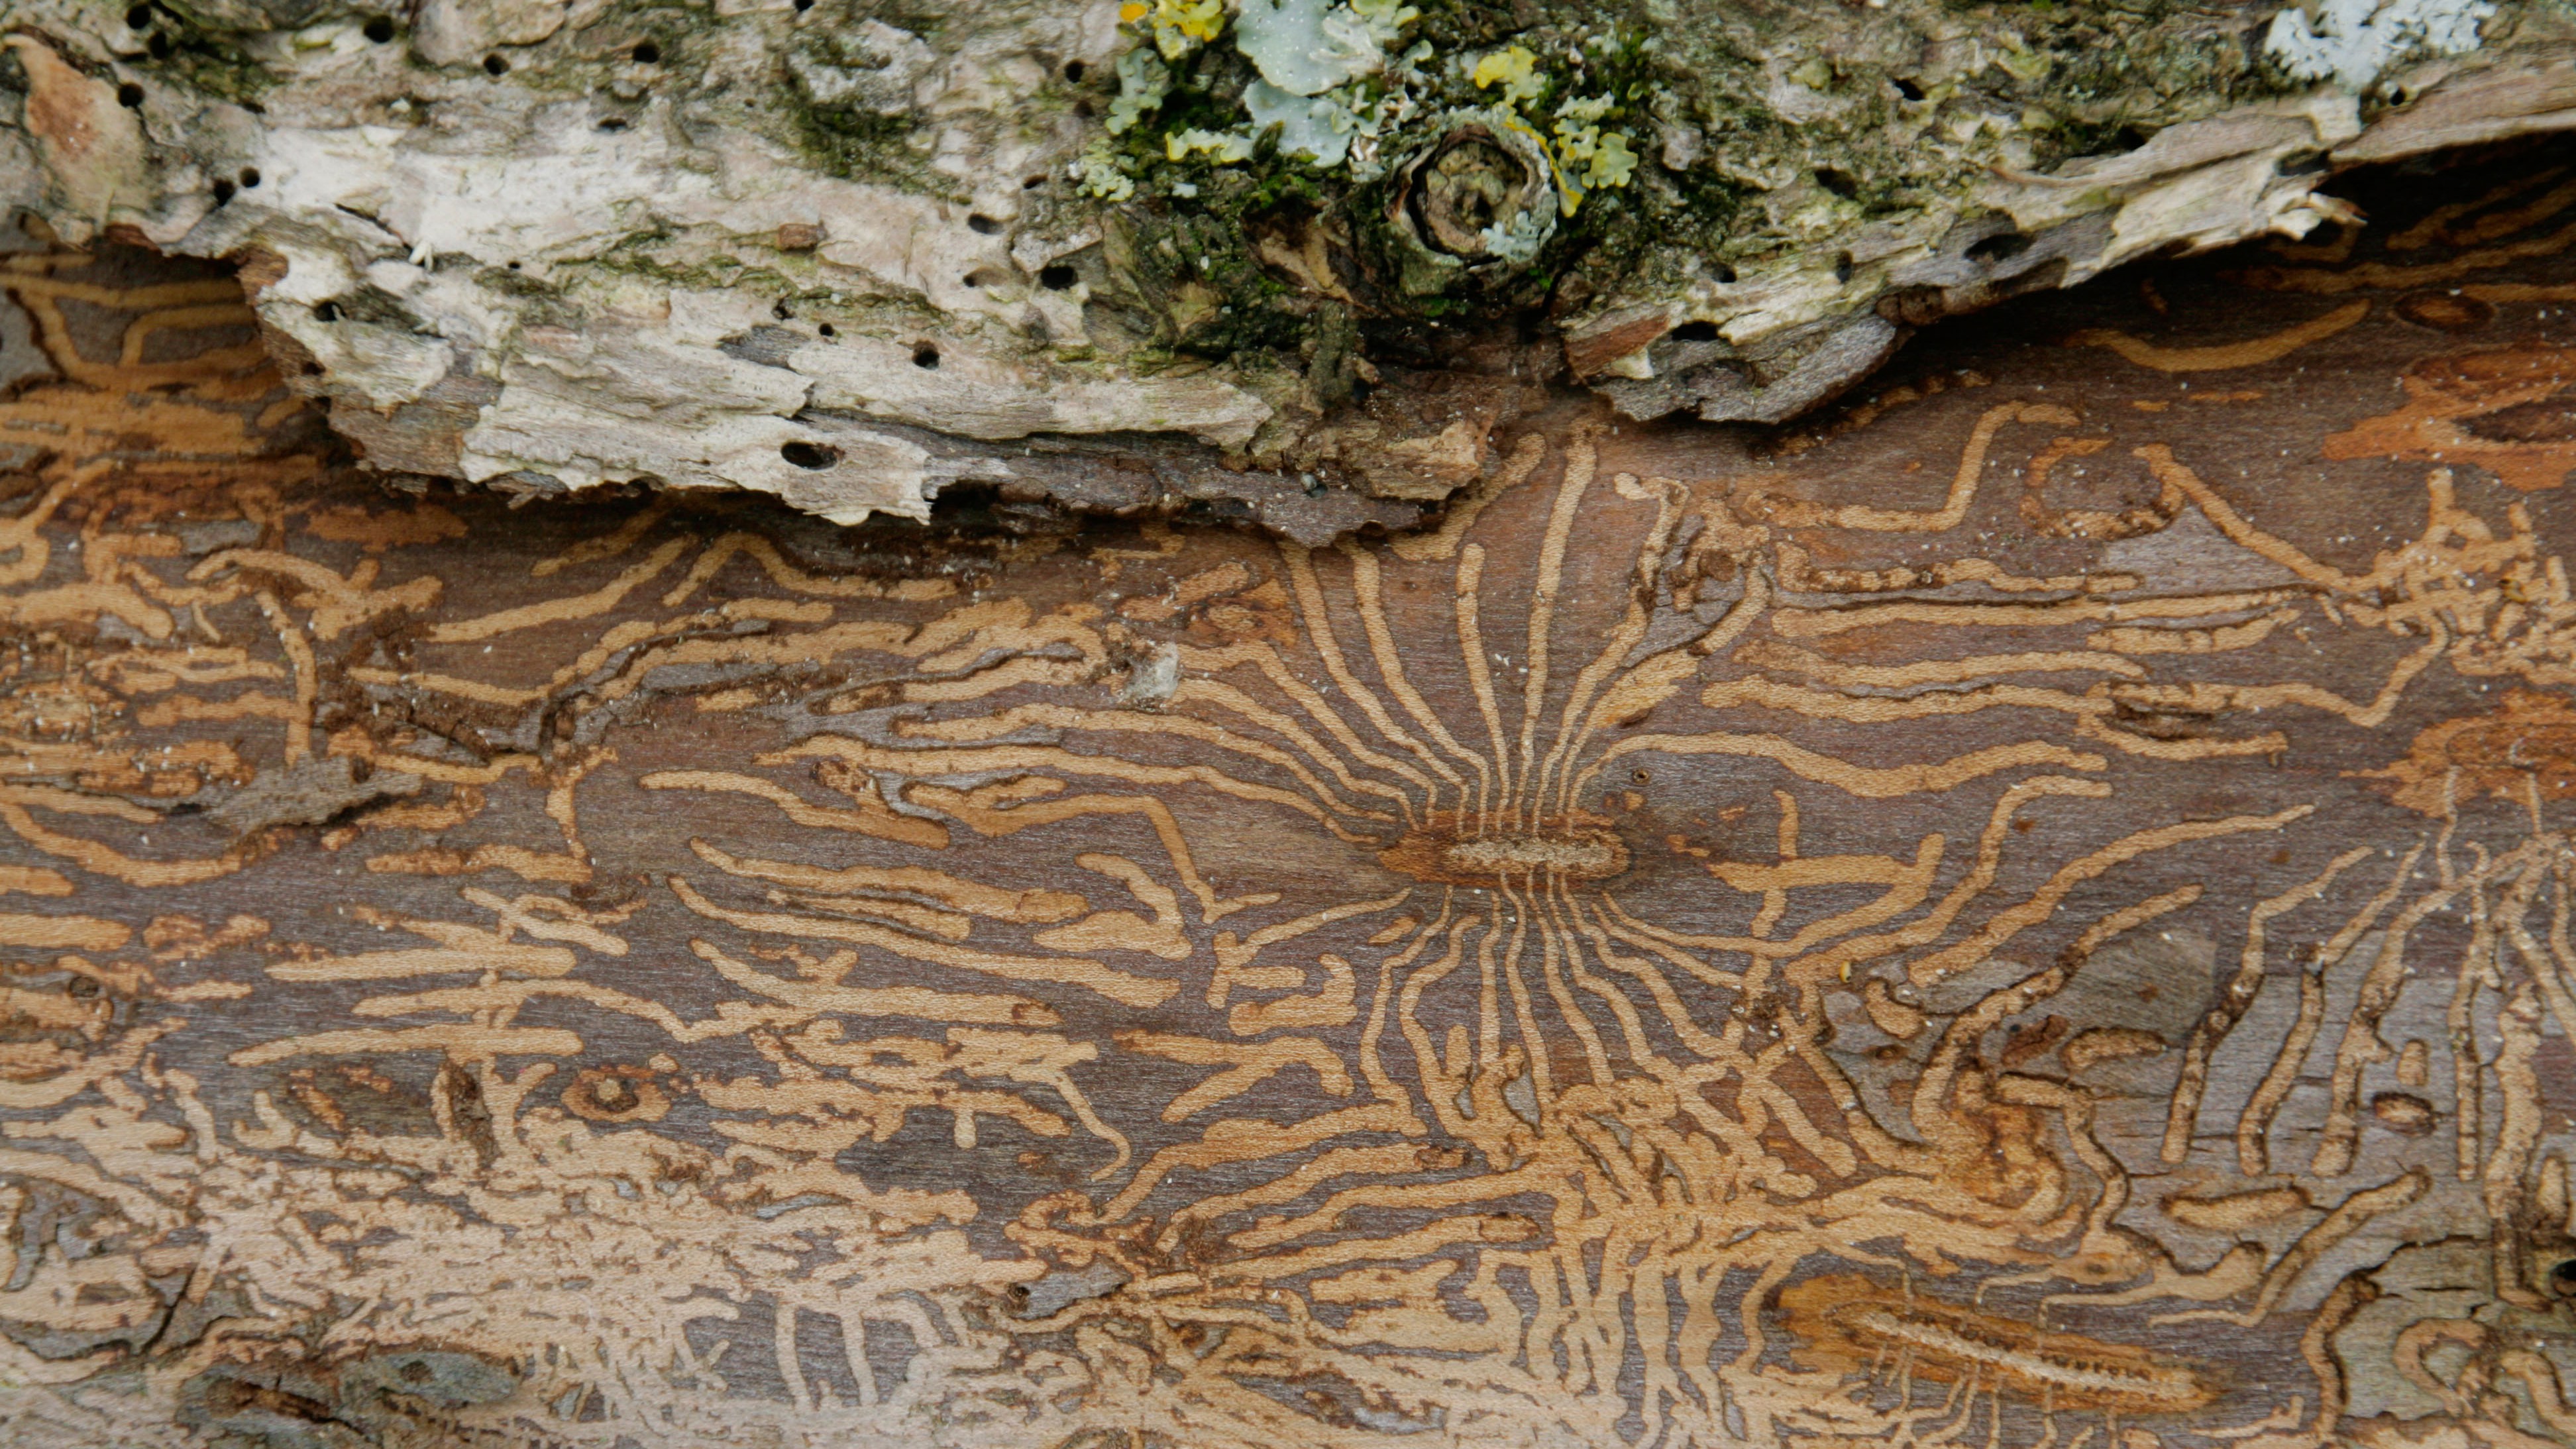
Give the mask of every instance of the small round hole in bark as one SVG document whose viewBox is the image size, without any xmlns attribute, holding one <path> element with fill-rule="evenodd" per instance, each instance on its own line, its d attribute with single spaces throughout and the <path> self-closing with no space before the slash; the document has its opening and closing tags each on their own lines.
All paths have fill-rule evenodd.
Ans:
<svg viewBox="0 0 2576 1449">
<path fill-rule="evenodd" d="M 1002 229 L 1001 223 L 992 218 L 980 213 L 974 213 L 969 215 L 968 224 L 971 230 L 982 235 L 997 235 Z"/>
<path fill-rule="evenodd" d="M 246 189 L 259 187 L 263 178 L 257 167 L 244 167 L 238 174 L 239 185 Z"/>
<path fill-rule="evenodd" d="M 1043 267 L 1038 274 L 1042 285 L 1048 289 L 1061 291 L 1071 289 L 1078 280 L 1077 270 L 1070 265 L 1059 263 Z"/>
<path fill-rule="evenodd" d="M 810 470 L 825 470 L 838 462 L 840 455 L 837 450 L 802 440 L 794 440 L 781 445 L 780 454 L 782 460 L 793 466 Z"/>
<path fill-rule="evenodd" d="M 2010 259 L 2028 250 L 2032 243 L 2031 238 L 2019 232 L 2008 232 L 1980 239 L 1966 249 L 1966 256 L 1972 260 L 1988 263 Z"/>
<path fill-rule="evenodd" d="M 381 44 L 391 41 L 395 34 L 395 24 L 389 17 L 377 16 L 370 19 L 363 24 L 361 33 L 369 42 Z"/>
<path fill-rule="evenodd" d="M 615 133 L 627 129 L 629 123 L 624 117 L 611 116 L 602 119 L 597 125 L 597 129 L 604 132 Z"/>
<path fill-rule="evenodd" d="M 334 301 L 325 300 L 316 304 L 313 309 L 313 316 L 320 322 L 329 323 L 337 321 L 341 313 Z"/>
<path fill-rule="evenodd" d="M 483 69 L 491 76 L 498 77 L 506 74 L 510 68 L 509 63 L 505 58 L 497 53 L 486 54 L 482 62 Z"/>
<path fill-rule="evenodd" d="M 1838 254 L 1835 262 L 1834 275 L 1838 284 L 1848 284 L 1852 279 L 1854 272 L 1854 262 L 1849 252 Z"/>
<path fill-rule="evenodd" d="M 1919 85 L 1903 77 L 1895 77 L 1892 82 L 1893 86 L 1906 101 L 1913 102 L 1922 100 L 1925 93 Z"/>
<path fill-rule="evenodd" d="M 2563 1296 L 2576 1296 L 2576 1257 L 2558 1262 L 2549 1273 L 2552 1290 Z"/>
<path fill-rule="evenodd" d="M 940 366 L 940 355 L 936 347 L 926 343 L 917 345 L 912 352 L 912 362 L 917 367 L 933 371 Z"/>
<path fill-rule="evenodd" d="M 228 179 L 218 179 L 212 184 L 211 191 L 215 205 L 219 207 L 228 203 L 236 193 L 236 184 Z"/>
<path fill-rule="evenodd" d="M 636 63 L 644 65 L 657 65 L 662 57 L 660 47 L 654 41 L 646 40 L 635 45 L 631 52 L 631 57 Z"/>
<path fill-rule="evenodd" d="M 125 15 L 125 23 L 129 29 L 140 30 L 147 28 L 152 23 L 152 12 L 148 5 L 137 4 L 128 9 Z"/>
<path fill-rule="evenodd" d="M 1820 168 L 1815 174 L 1817 180 L 1826 190 L 1841 198 L 1850 199 L 1857 194 L 1858 181 L 1849 174 L 1833 168 Z"/>
<path fill-rule="evenodd" d="M 127 108 L 140 108 L 145 98 L 144 89 L 138 84 L 131 82 L 120 83 L 117 89 L 117 98 L 120 105 Z"/>
<path fill-rule="evenodd" d="M 818 325 L 818 334 L 827 339 L 837 337 L 837 330 L 833 324 L 826 322 Z"/>
<path fill-rule="evenodd" d="M 1684 323 L 1672 329 L 1668 335 L 1675 341 L 1688 342 L 1712 342 L 1719 339 L 1718 329 L 1713 322 L 1699 320 Z"/>
<path fill-rule="evenodd" d="M 147 51 L 154 60 L 167 60 L 173 52 L 173 45 L 166 34 L 156 31 L 147 41 Z"/>
<path fill-rule="evenodd" d="M 1042 187 L 1048 179 L 1044 174 L 1026 177 L 1022 184 L 1024 190 L 1033 190 Z"/>
</svg>

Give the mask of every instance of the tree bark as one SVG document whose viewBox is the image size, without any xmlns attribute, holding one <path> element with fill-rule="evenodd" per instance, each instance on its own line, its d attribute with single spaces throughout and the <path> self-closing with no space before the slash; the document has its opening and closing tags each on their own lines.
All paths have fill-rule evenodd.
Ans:
<svg viewBox="0 0 2576 1449">
<path fill-rule="evenodd" d="M 1140 512 L 1176 499 L 1256 514 L 1301 542 L 1419 521 L 1425 506 L 1494 477 L 1539 385 L 1589 387 L 1627 417 L 1781 422 L 1840 394 L 1933 319 L 2080 282 L 2137 257 L 2307 231 L 2342 214 L 2318 186 L 2337 169 L 2576 125 L 2576 31 L 2559 4 L 2421 0 L 2283 8 L 2269 0 L 1755 5 L 1726 0 L 1144 0 L 766 1 L 637 10 L 590 0 L 425 0 L 384 12 L 338 0 L 203 0 L 180 7 L 16 0 L 0 62 L 0 199 L 75 246 L 102 235 L 238 264 L 281 373 L 379 468 L 541 494 L 621 486 L 760 491 L 835 522 L 925 514 L 938 494 L 964 484 L 1090 511 Z"/>
<path fill-rule="evenodd" d="M 1580 390 L 1547 391 L 1495 442 L 1498 464 L 1426 528 L 1311 550 L 1239 519 L 1079 523 L 995 496 L 852 531 L 760 499 L 663 492 L 579 506 L 370 479 L 276 369 L 230 272 L 110 243 L 7 256 L 10 502 L 0 523 L 0 958 L 0 1440 L 42 1446 L 1227 1445 L 1856 1444 L 2521 1446 L 2576 1441 L 2571 1200 L 2576 626 L 2566 153 L 2525 150 L 2461 172 L 2347 178 L 2369 229 L 2147 269 L 1947 326 L 1847 406 L 1785 429 L 1626 420 Z"/>
</svg>

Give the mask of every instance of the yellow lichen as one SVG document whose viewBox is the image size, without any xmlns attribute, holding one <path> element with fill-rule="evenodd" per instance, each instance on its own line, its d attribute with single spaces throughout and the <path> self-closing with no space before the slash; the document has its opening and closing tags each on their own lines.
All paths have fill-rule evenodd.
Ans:
<svg viewBox="0 0 2576 1449">
<path fill-rule="evenodd" d="M 1226 20 L 1226 0 L 1154 0 L 1150 10 L 1138 0 L 1131 0 L 1120 9 L 1121 20 L 1131 25 L 1147 20 L 1158 49 L 1167 60 L 1178 60 L 1222 33 Z"/>
<path fill-rule="evenodd" d="M 1480 90 L 1499 84 L 1503 87 L 1503 99 L 1508 104 L 1519 105 L 1535 99 L 1545 90 L 1546 81 L 1534 71 L 1535 55 L 1522 46 L 1514 45 L 1481 57 L 1470 76 L 1472 81 Z"/>
<path fill-rule="evenodd" d="M 1638 159 L 1624 133 L 1612 132 L 1601 137 L 1596 152 L 1591 158 L 1584 178 L 1588 188 L 1619 188 L 1625 186 L 1634 170 Z"/>
</svg>

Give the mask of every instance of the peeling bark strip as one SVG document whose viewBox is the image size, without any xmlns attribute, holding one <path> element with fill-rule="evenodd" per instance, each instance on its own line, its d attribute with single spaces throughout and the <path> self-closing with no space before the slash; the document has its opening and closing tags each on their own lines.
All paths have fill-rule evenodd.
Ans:
<svg viewBox="0 0 2576 1449">
<path fill-rule="evenodd" d="M 221 273 L 111 245 L 0 258 L 16 388 L 0 405 L 0 1201 L 0 1442 L 52 1446 L 1190 1446 L 1890 1444 L 2299 1449 L 2568 1443 L 2576 1352 L 2576 949 L 2576 596 L 2570 596 L 2575 159 L 2562 149 L 2354 192 L 2373 230 L 2151 269 L 1934 338 L 1882 391 L 1797 433 L 1625 424 L 1575 397 L 1496 437 L 1497 470 L 1430 531 L 1330 548 L 1168 524 L 840 530 L 765 501 L 629 498 L 582 509 L 373 487 L 267 362 Z"/>
<path fill-rule="evenodd" d="M 1491 480 L 1539 385 L 1570 375 L 1630 416 L 1784 422 L 1884 365 L 1918 326 L 2163 252 L 2305 233 L 2345 214 L 2320 187 L 2337 170 L 2576 125 L 2576 24 L 2556 0 L 2079 0 L 1986 8 L 1929 0 L 1830 6 L 1707 0 L 953 0 L 617 6 L 598 0 L 427 0 L 386 8 L 259 0 L 170 5 L 14 0 L 0 60 L 0 203 L 72 246 L 106 236 L 238 264 L 279 369 L 375 467 L 550 494 L 624 483 L 761 492 L 835 522 L 926 514 L 934 496 L 963 485 L 1122 514 L 1184 498 L 1261 518 L 1302 543 L 1419 521 L 1418 505 Z"/>
</svg>

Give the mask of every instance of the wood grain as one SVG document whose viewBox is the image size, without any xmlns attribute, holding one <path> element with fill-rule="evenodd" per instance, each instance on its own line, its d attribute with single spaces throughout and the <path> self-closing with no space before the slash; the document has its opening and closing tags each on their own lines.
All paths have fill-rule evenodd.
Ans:
<svg viewBox="0 0 2576 1449">
<path fill-rule="evenodd" d="M 1570 398 L 1503 443 L 1504 464 L 1433 529 L 1315 551 L 1185 519 L 1004 534 L 941 526 L 845 531 L 754 505 L 555 507 L 381 489 L 268 369 L 228 276 L 115 248 L 0 259 L 0 283 L 29 322 L 0 424 L 14 491 L 0 523 L 0 1221 L 0 1438 L 36 1445 L 1503 1445 L 2472 1446 L 2576 1441 L 2571 1200 L 2576 603 L 2570 592 L 2576 189 L 2559 155 L 2530 151 L 2461 172 L 2360 182 L 2367 232 L 2150 269 L 1953 328 L 1853 406 L 1788 431 L 1621 426 Z"/>
</svg>

